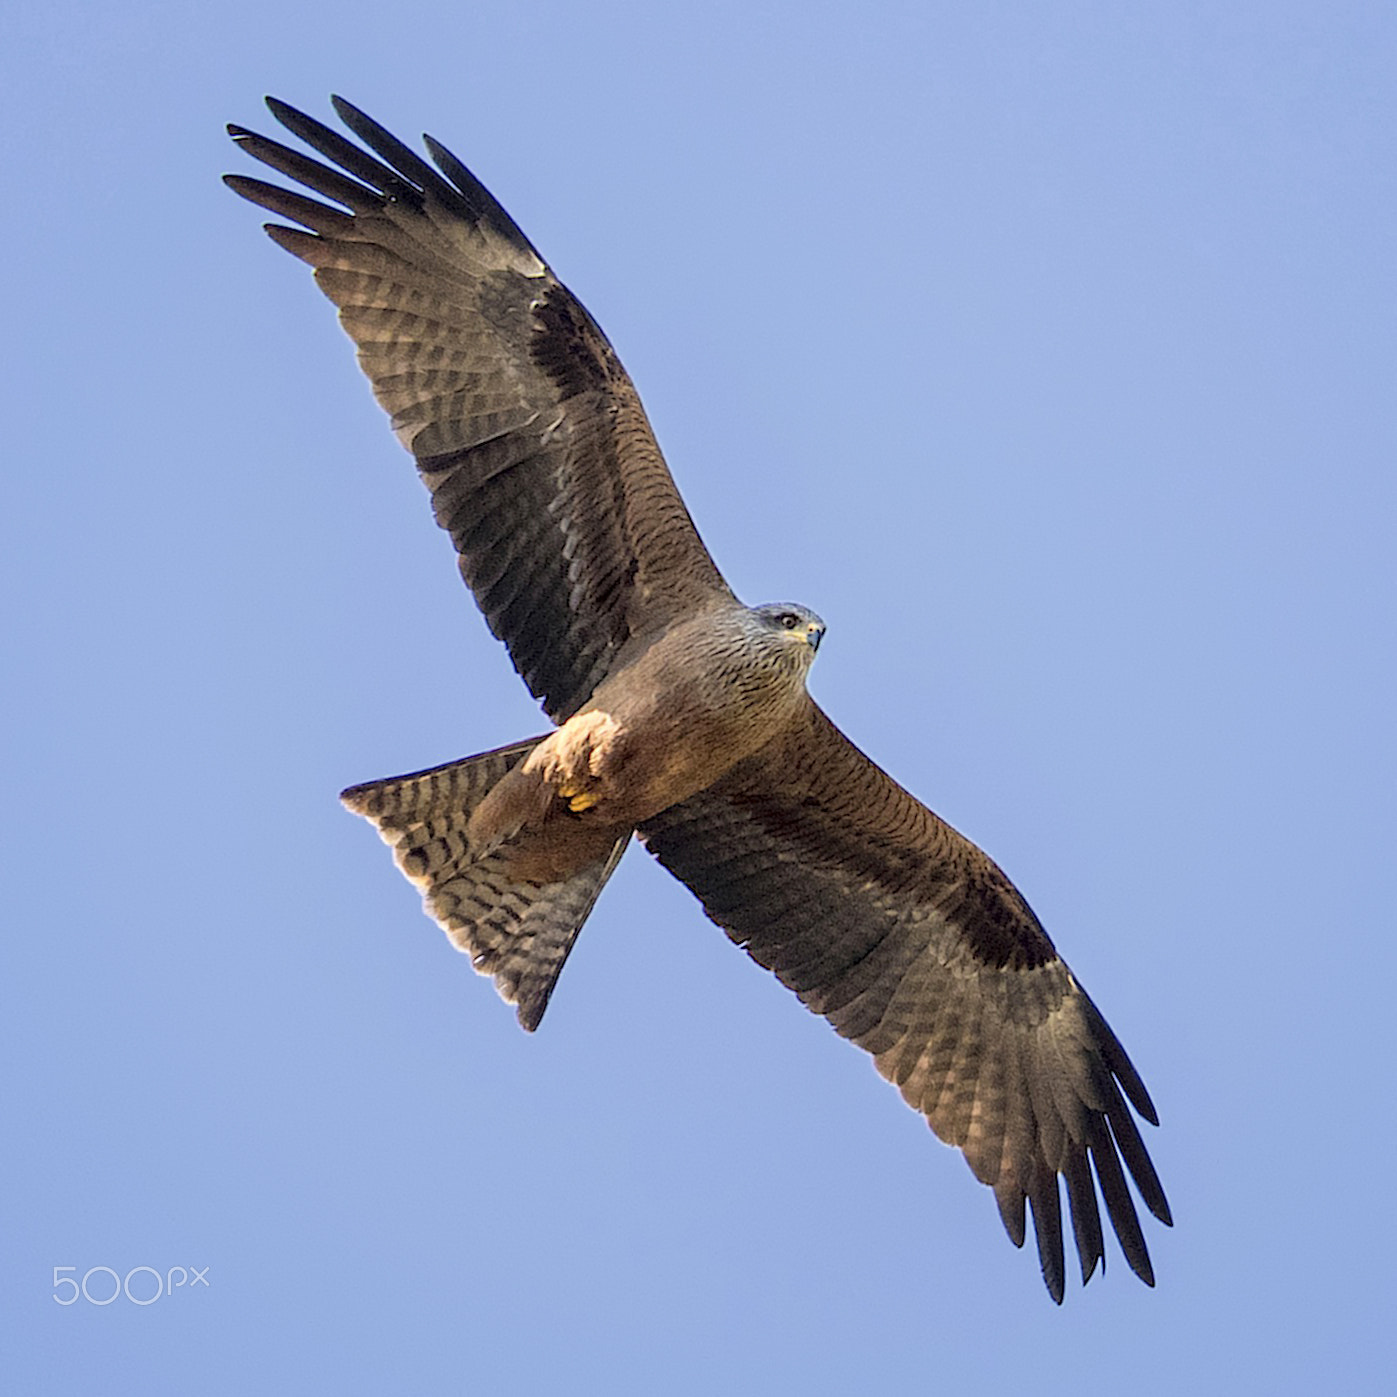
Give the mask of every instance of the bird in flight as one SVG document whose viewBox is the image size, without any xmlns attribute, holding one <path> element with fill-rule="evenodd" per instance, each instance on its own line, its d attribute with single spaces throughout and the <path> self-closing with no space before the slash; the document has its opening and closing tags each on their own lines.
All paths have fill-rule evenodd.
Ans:
<svg viewBox="0 0 1397 1397">
<path fill-rule="evenodd" d="M 1130 1268 L 1150 1286 L 1154 1275 L 1125 1171 L 1151 1214 L 1169 1225 L 1169 1206 L 1130 1109 L 1157 1125 L 1152 1100 L 1121 1044 L 1061 958 L 1027 902 L 995 863 L 864 756 L 808 696 L 805 679 L 826 628 L 815 612 L 793 602 L 746 607 L 729 588 L 701 540 L 661 454 L 636 390 L 604 334 L 486 188 L 443 146 L 426 136 L 430 163 L 345 100 L 333 108 L 360 144 L 280 101 L 267 99 L 274 117 L 322 159 L 232 124 L 228 133 L 245 152 L 317 197 L 239 174 L 224 177 L 234 191 L 289 222 L 265 225 L 272 240 L 314 268 L 401 443 L 411 454 L 477 604 L 554 726 L 548 734 L 431 769 L 350 787 L 341 800 L 373 822 L 446 934 L 535 1030 L 578 932 L 633 835 L 698 897 L 710 919 L 835 1029 L 871 1055 L 879 1071 L 993 1192 L 1011 1241 L 1022 1247 L 1030 1212 L 1045 1283 L 1060 1304 L 1065 1279 L 1061 1177 L 1084 1282 L 1105 1259 L 1098 1192 Z"/>
</svg>

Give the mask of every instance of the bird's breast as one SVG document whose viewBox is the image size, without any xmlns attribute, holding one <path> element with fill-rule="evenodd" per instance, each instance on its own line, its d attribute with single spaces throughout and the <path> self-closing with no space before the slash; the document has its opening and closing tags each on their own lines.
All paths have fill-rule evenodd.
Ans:
<svg viewBox="0 0 1397 1397">
<path fill-rule="evenodd" d="M 590 819 L 641 822 L 712 785 L 740 761 L 766 744 L 808 704 L 802 677 L 732 638 L 710 627 L 688 626 L 662 639 L 630 666 L 607 679 L 582 711 L 572 717 L 544 745 L 556 749 L 569 786 L 588 784 L 589 798 L 582 807 Z"/>
</svg>

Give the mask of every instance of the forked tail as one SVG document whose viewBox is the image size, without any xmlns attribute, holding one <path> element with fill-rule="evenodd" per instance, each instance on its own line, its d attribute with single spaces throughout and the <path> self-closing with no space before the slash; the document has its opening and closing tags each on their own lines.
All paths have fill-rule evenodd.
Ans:
<svg viewBox="0 0 1397 1397">
<path fill-rule="evenodd" d="M 559 882 L 541 882 L 508 877 L 509 850 L 498 850 L 478 859 L 471 856 L 466 833 L 471 813 L 501 778 L 520 763 L 541 739 L 537 738 L 423 771 L 356 785 L 339 797 L 349 809 L 371 820 L 392 850 L 399 869 L 422 891 L 424 908 L 481 974 L 490 975 L 505 1002 L 516 1004 L 519 1022 L 529 1032 L 538 1027 L 558 976 L 581 927 L 628 844 L 629 832 L 617 838 L 607 853 Z"/>
</svg>

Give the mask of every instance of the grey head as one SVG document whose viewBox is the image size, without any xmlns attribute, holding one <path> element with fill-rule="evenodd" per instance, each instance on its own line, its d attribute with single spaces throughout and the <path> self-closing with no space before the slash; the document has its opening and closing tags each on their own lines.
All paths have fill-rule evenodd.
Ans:
<svg viewBox="0 0 1397 1397">
<path fill-rule="evenodd" d="M 797 603 L 778 602 L 764 604 L 751 608 L 751 614 L 763 627 L 781 635 L 793 642 L 808 646 L 813 659 L 813 652 L 817 650 L 826 630 L 826 624 L 820 616 L 809 608 Z"/>
</svg>

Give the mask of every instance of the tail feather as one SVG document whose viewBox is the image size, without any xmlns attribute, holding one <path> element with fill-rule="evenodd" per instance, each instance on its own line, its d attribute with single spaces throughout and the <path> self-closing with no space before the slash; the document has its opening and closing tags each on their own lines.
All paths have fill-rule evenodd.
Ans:
<svg viewBox="0 0 1397 1397">
<path fill-rule="evenodd" d="M 495 785 L 525 758 L 540 739 L 534 739 L 416 773 L 360 784 L 341 793 L 342 803 L 374 823 L 405 876 L 422 892 L 425 911 L 441 926 L 456 947 L 470 956 L 477 972 L 491 976 L 504 1001 L 516 1004 L 520 1024 L 529 1032 L 538 1027 L 559 974 L 580 929 L 629 842 L 629 831 L 619 836 L 600 857 L 559 881 L 546 882 L 510 876 L 510 849 L 499 849 L 473 858 L 467 834 L 471 814 Z"/>
</svg>

